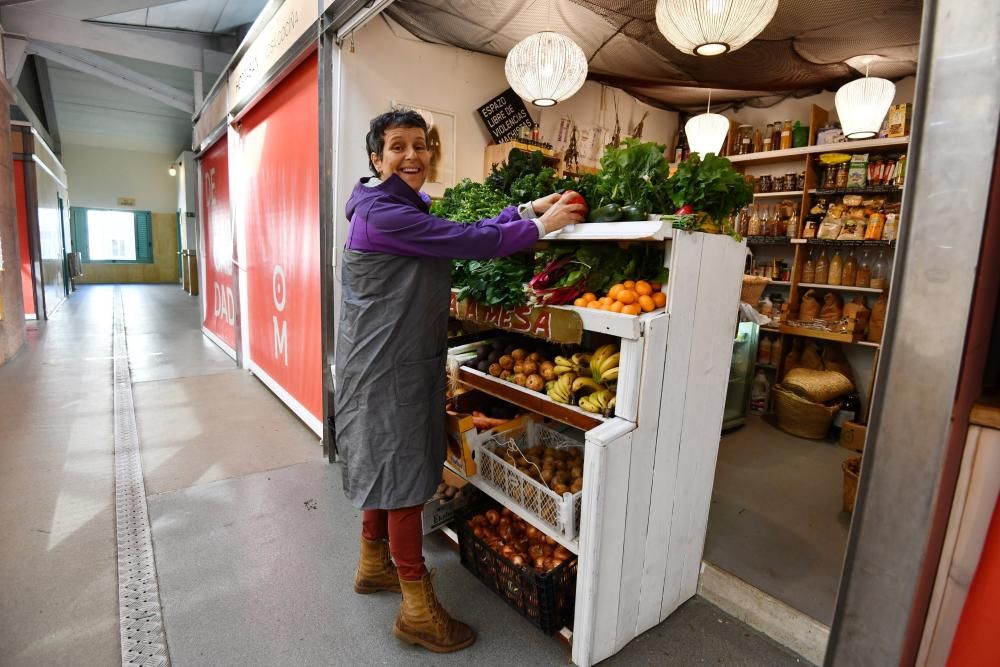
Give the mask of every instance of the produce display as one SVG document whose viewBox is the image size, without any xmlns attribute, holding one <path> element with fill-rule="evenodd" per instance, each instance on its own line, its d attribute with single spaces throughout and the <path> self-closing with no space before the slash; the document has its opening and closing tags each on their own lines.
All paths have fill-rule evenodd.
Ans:
<svg viewBox="0 0 1000 667">
<path fill-rule="evenodd" d="M 605 295 L 599 297 L 590 291 L 574 301 L 574 306 L 596 309 L 629 315 L 638 315 L 644 312 L 649 312 L 666 306 L 667 296 L 662 290 L 662 283 L 655 281 L 639 280 L 629 280 L 614 284 Z"/>
<path fill-rule="evenodd" d="M 685 216 L 683 220 L 675 222 L 674 226 L 685 229 L 713 233 L 732 233 L 734 228 L 732 218 L 736 212 L 753 200 L 753 188 L 728 160 L 710 153 L 701 158 L 695 153 L 679 164 L 675 173 L 666 183 L 666 193 L 677 209 L 677 214 Z"/>
<path fill-rule="evenodd" d="M 508 509 L 504 508 L 500 510 L 491 509 L 472 517 L 465 522 L 475 537 L 486 543 L 492 550 L 501 555 L 518 568 L 527 569 L 531 568 L 540 573 L 546 573 L 558 567 L 573 557 L 572 553 L 553 539 L 526 522 Z"/>
<path fill-rule="evenodd" d="M 577 405 L 585 411 L 606 416 L 613 414 L 616 403 L 616 390 L 619 370 L 620 352 L 615 344 L 603 345 L 592 353 L 574 352 L 567 356 L 554 353 L 549 346 L 540 345 L 536 342 L 510 342 L 498 340 L 480 346 L 475 357 L 465 361 L 463 365 L 536 392 L 544 394 L 557 403 Z"/>
<path fill-rule="evenodd" d="M 522 452 L 513 447 L 506 450 L 503 456 L 504 460 L 524 474 L 541 483 L 557 494 L 581 492 L 583 485 L 583 458 L 582 449 L 573 447 L 563 448 L 536 446 Z"/>
</svg>

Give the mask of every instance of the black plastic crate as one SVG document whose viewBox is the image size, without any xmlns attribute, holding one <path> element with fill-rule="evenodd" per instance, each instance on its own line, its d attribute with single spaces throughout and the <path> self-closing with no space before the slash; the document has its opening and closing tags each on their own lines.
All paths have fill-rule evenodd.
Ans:
<svg viewBox="0 0 1000 667">
<path fill-rule="evenodd" d="M 577 572 L 577 557 L 573 556 L 549 572 L 541 574 L 531 567 L 518 567 L 474 535 L 467 521 L 474 516 L 492 508 L 501 509 L 500 505 L 489 499 L 471 504 L 456 520 L 456 527 L 462 564 L 480 580 L 526 618 L 548 635 L 552 635 L 564 627 L 572 628 L 574 615 Z"/>
</svg>

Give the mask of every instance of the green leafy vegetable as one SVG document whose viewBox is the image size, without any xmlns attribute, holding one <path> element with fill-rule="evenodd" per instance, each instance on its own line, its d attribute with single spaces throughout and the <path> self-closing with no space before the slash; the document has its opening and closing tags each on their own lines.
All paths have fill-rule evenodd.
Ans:
<svg viewBox="0 0 1000 667">
<path fill-rule="evenodd" d="M 507 307 L 516 307 L 524 305 L 527 301 L 526 283 L 534 276 L 534 267 L 531 253 L 521 253 L 509 257 L 484 260 L 457 260 L 453 262 L 452 281 L 453 286 L 459 288 L 457 299 L 469 299 L 485 305 L 501 305 Z"/>
<path fill-rule="evenodd" d="M 469 179 L 464 179 L 454 187 L 446 190 L 442 199 L 434 202 L 430 210 L 431 214 L 443 218 L 460 222 L 470 223 L 497 216 L 509 203 L 507 198 L 484 184 L 477 183 Z"/>
<path fill-rule="evenodd" d="M 670 200 L 665 186 L 669 177 L 669 162 L 664 156 L 665 146 L 654 142 L 643 142 L 634 138 L 627 138 L 618 146 L 607 146 L 601 160 L 601 167 L 596 189 L 597 200 L 587 199 L 592 208 L 612 203 L 622 206 L 637 206 L 646 211 L 657 213 L 667 213 L 670 209 Z"/>
<path fill-rule="evenodd" d="M 727 159 L 709 153 L 702 159 L 695 153 L 679 165 L 675 173 L 667 183 L 667 191 L 676 209 L 688 204 L 695 212 L 706 214 L 709 219 L 702 218 L 702 227 L 717 227 L 722 224 L 741 208 L 753 201 L 753 189 Z"/>
<path fill-rule="evenodd" d="M 544 155 L 539 151 L 526 152 L 515 148 L 509 152 L 506 162 L 492 165 L 491 172 L 484 183 L 495 191 L 506 195 L 513 201 L 520 203 L 528 200 L 518 200 L 513 194 L 514 184 L 527 175 L 536 176 L 542 173 L 544 169 Z"/>
</svg>

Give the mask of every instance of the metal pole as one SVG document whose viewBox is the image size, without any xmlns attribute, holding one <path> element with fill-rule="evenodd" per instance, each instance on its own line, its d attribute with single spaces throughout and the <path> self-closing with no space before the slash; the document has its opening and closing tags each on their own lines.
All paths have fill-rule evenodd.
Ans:
<svg viewBox="0 0 1000 667">
<path fill-rule="evenodd" d="M 925 0 L 916 95 L 901 232 L 896 253 L 892 290 L 858 496 L 825 664 L 840 667 L 911 665 L 915 658 L 939 551 L 940 507 L 950 502 L 953 450 L 947 444 L 955 403 L 996 150 L 1000 85 L 1000 5 L 993 0 Z"/>
</svg>

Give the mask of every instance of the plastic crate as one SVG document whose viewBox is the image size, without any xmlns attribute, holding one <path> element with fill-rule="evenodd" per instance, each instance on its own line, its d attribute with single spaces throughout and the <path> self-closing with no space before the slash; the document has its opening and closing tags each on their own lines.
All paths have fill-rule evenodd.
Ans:
<svg viewBox="0 0 1000 667">
<path fill-rule="evenodd" d="M 478 475 L 488 484 L 508 497 L 519 506 L 519 510 L 550 527 L 569 540 L 576 540 L 579 533 L 582 492 L 557 494 L 545 485 L 526 475 L 501 457 L 512 439 L 522 452 L 538 445 L 560 449 L 572 448 L 584 449 L 584 445 L 556 431 L 535 422 L 529 422 L 525 428 L 496 434 L 481 445 L 477 459 Z"/>
<path fill-rule="evenodd" d="M 531 567 L 518 567 L 474 535 L 467 521 L 474 515 L 499 506 L 491 500 L 472 504 L 456 521 L 461 563 L 481 581 L 544 633 L 552 635 L 564 627 L 572 628 L 574 616 L 577 572 L 577 558 L 573 556 L 546 574 L 539 573 Z"/>
</svg>

